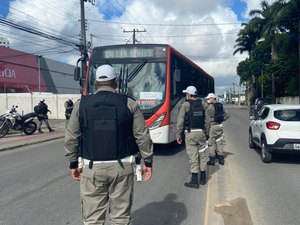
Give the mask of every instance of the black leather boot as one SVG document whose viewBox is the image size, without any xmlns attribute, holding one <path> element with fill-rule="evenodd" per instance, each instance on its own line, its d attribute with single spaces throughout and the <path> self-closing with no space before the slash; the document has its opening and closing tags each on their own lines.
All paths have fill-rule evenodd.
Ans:
<svg viewBox="0 0 300 225">
<path fill-rule="evenodd" d="M 206 171 L 201 171 L 200 174 L 200 185 L 205 185 L 207 181 L 206 178 Z"/>
<path fill-rule="evenodd" d="M 209 158 L 209 162 L 208 160 L 207 165 L 210 165 L 215 166 L 215 157 L 211 156 Z"/>
<path fill-rule="evenodd" d="M 189 182 L 184 183 L 185 186 L 187 187 L 194 188 L 198 189 L 199 187 L 198 178 L 198 174 L 196 173 L 192 173 L 191 181 Z"/>
<path fill-rule="evenodd" d="M 38 129 L 38 133 L 45 133 L 40 129 Z"/>
<path fill-rule="evenodd" d="M 224 160 L 224 156 L 223 155 L 219 155 L 219 163 L 220 165 L 224 165 L 225 161 Z"/>
</svg>

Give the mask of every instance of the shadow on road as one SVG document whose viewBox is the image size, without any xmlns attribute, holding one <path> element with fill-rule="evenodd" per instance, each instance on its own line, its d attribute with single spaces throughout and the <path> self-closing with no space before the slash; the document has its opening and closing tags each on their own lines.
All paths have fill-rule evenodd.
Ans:
<svg viewBox="0 0 300 225">
<path fill-rule="evenodd" d="M 273 153 L 272 156 L 272 163 L 292 164 L 300 164 L 300 154 L 279 154 Z M 253 150 L 259 155 L 259 160 L 261 160 L 261 149 L 257 147 Z"/>
<path fill-rule="evenodd" d="M 185 149 L 185 145 L 184 144 L 180 145 L 174 142 L 173 142 L 169 144 L 155 144 L 154 147 L 154 154 L 156 155 L 165 156 L 169 156 L 174 155 Z"/>
<path fill-rule="evenodd" d="M 137 210 L 132 213 L 133 225 L 142 225 L 140 224 L 147 225 L 180 225 L 187 217 L 187 212 L 186 208 L 184 204 L 176 201 L 177 195 L 173 193 L 169 193 L 164 199 L 163 201 L 159 202 L 152 202 Z"/>
</svg>

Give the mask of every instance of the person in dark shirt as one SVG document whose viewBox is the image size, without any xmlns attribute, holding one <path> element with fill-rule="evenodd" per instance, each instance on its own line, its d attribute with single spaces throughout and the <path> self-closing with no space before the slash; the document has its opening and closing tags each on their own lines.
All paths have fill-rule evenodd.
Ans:
<svg viewBox="0 0 300 225">
<path fill-rule="evenodd" d="M 38 128 L 38 133 L 44 133 L 41 129 L 41 128 L 43 121 L 44 121 L 49 131 L 49 132 L 53 132 L 55 130 L 51 128 L 49 124 L 48 119 L 47 113 L 50 112 L 51 115 L 51 111 L 48 108 L 47 104 L 45 104 L 45 99 L 41 99 L 38 105 L 34 107 L 34 110 L 37 115 L 37 117 L 39 121 Z"/>
</svg>

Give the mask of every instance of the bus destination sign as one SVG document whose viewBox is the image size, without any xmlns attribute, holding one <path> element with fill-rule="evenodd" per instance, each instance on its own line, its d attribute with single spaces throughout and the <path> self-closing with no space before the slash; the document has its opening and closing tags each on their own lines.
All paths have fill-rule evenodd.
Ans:
<svg viewBox="0 0 300 225">
<path fill-rule="evenodd" d="M 155 55 L 155 49 L 153 48 L 116 48 L 112 49 L 104 49 L 103 52 L 103 58 L 144 58 L 155 57 L 157 53 Z M 162 56 L 162 52 L 158 55 Z"/>
</svg>

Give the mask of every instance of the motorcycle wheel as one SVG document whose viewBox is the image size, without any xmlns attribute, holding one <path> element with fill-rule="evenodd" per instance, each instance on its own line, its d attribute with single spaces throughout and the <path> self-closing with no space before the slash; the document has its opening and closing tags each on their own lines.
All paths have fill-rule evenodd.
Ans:
<svg viewBox="0 0 300 225">
<path fill-rule="evenodd" d="M 23 130 L 26 135 L 30 135 L 34 133 L 37 129 L 37 124 L 34 122 L 32 121 L 27 124 L 26 125 L 23 129 Z"/>
<path fill-rule="evenodd" d="M 7 135 L 9 131 L 9 126 L 8 128 L 7 124 L 2 124 L 6 121 L 0 120 L 0 128 L 1 126 L 0 131 L 0 138 L 1 138 Z"/>
</svg>

